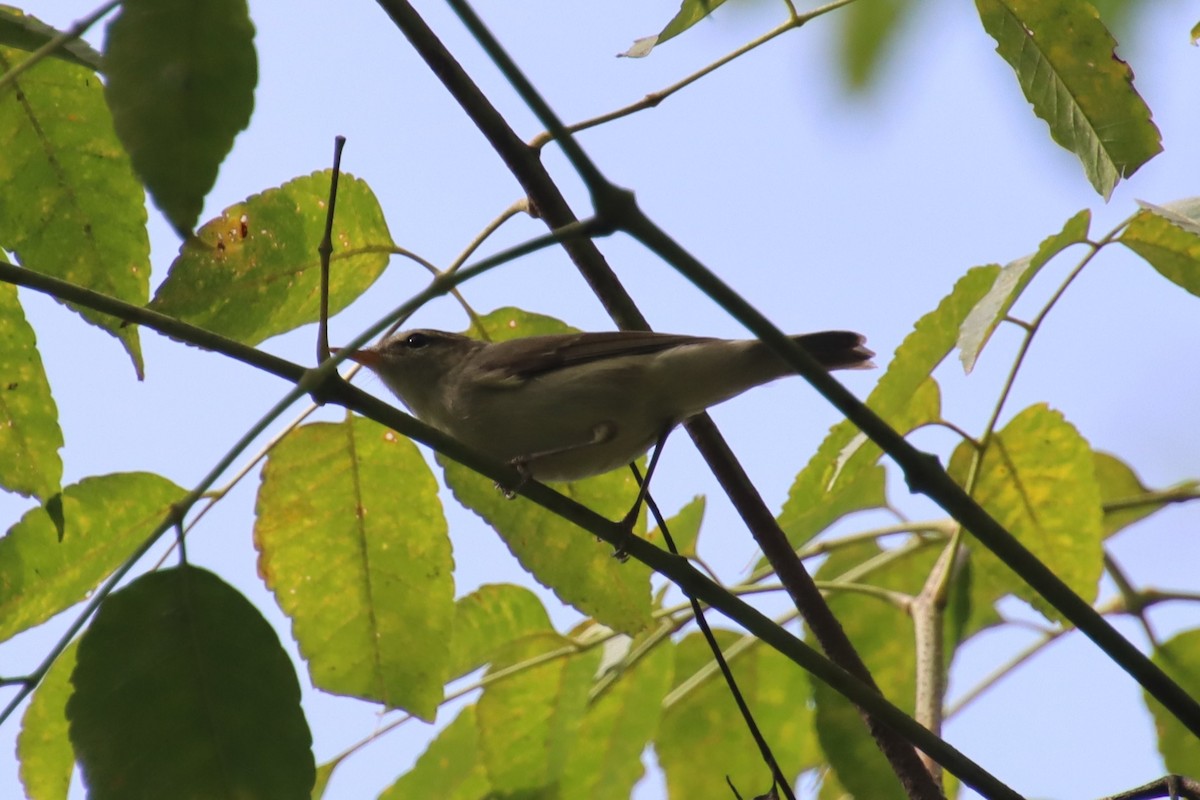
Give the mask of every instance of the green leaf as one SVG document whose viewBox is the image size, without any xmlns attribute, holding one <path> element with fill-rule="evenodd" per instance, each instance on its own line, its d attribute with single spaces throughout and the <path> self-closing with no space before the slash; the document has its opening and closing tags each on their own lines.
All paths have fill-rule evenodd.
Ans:
<svg viewBox="0 0 1200 800">
<path fill-rule="evenodd" d="M 169 797 L 181 800 L 207 800 L 214 797 L 293 798 L 309 795 L 315 777 L 310 734 L 300 706 L 300 689 L 294 669 L 274 630 L 247 599 L 211 572 L 188 566 L 146 574 L 105 600 L 79 644 L 72 680 L 75 690 L 67 705 L 70 735 L 91 798 Z"/>
<path fill-rule="evenodd" d="M 477 705 L 477 715 L 480 751 L 492 786 L 500 793 L 518 794 L 558 786 L 575 743 L 588 700 L 588 691 L 599 664 L 600 651 L 593 649 L 554 658 L 515 671 L 487 686 Z M 566 647 L 570 642 L 556 634 L 543 634 L 512 643 L 492 666 L 489 675 Z"/>
<path fill-rule="evenodd" d="M 202 210 L 204 198 L 214 185 L 220 164 L 231 149 L 235 136 L 249 124 L 257 78 L 257 61 L 253 45 L 254 29 L 244 0 L 125 0 L 117 17 L 108 25 L 105 46 L 106 94 L 118 134 L 150 194 L 181 237 L 188 237 Z"/>
<path fill-rule="evenodd" d="M 831 609 L 872 674 L 882 694 L 907 712 L 912 713 L 916 662 L 912 621 L 906 611 L 880 598 L 859 592 L 827 590 Z M 883 758 L 853 705 L 821 682 L 810 678 L 816 707 L 815 725 L 820 744 L 841 785 L 854 797 L 884 798 L 905 796 L 887 761 Z M 936 548 L 926 548 L 888 562 L 884 567 L 854 581 L 912 596 L 921 591 L 940 554 Z M 864 542 L 838 549 L 816 572 L 816 579 L 835 582 L 845 574 L 884 552 L 873 542 Z M 945 625 L 946 667 L 947 669 L 965 617 L 961 613 L 966 586 L 960 574 L 952 583 Z"/>
<path fill-rule="evenodd" d="M 478 514 L 498 532 L 525 569 L 563 601 L 618 631 L 633 634 L 649 628 L 651 608 L 648 567 L 635 562 L 622 563 L 610 557 L 612 552 L 586 532 L 522 497 L 507 500 L 489 480 L 461 465 L 439 456 L 447 483 L 458 501 Z M 561 491 L 601 515 L 617 520 L 627 512 L 637 495 L 637 485 L 628 471 L 622 470 L 556 487 Z M 574 330 L 557 319 L 512 308 L 500 308 L 477 320 L 467 335 L 498 341 L 534 335 L 569 332 Z"/>
<path fill-rule="evenodd" d="M 137 305 L 145 304 L 149 294 L 149 248 L 143 192 L 114 132 L 100 81 L 92 70 L 57 60 L 46 60 L 19 78 L 13 87 L 0 91 L 0 142 L 4 142 L 4 157 L 0 159 L 0 246 L 16 255 L 22 266 Z M 129 354 L 140 379 L 144 370 L 137 328 L 105 314 L 71 305 L 85 319 L 116 337 Z M 11 67 L 14 52 L 0 47 L 0 72 Z"/>
<path fill-rule="evenodd" d="M 1043 404 L 1036 404 L 1021 412 L 990 440 L 971 492 L 978 503 L 1081 597 L 1089 601 L 1095 598 L 1102 569 L 1103 515 L 1093 453 L 1087 442 L 1062 415 Z M 1059 622 L 1063 617 L 993 555 L 980 547 L 972 548 L 978 609 L 1011 592 L 1031 604 L 1048 618 Z M 953 453 L 948 471 L 961 485 L 966 485 L 974 449 L 965 442 Z"/>
<path fill-rule="evenodd" d="M 1191 198 L 1162 206 L 1153 206 L 1143 203 L 1143 210 L 1136 215 L 1120 236 L 1118 240 L 1143 258 L 1162 275 L 1194 295 L 1200 295 L 1200 198 Z"/>
<path fill-rule="evenodd" d="M 1048 123 L 1052 139 L 1078 157 L 1092 186 L 1107 200 L 1119 179 L 1128 177 L 1162 149 L 1159 131 L 1151 120 L 1150 110 L 1132 86 L 1133 72 L 1115 53 L 1116 43 L 1087 0 L 975 0 L 984 28 L 997 42 L 997 51 L 1013 68 L 1024 93 L 1037 115 Z"/>
<path fill-rule="evenodd" d="M 36 496 L 44 502 L 59 493 L 61 486 L 62 462 L 58 452 L 63 445 L 63 436 L 58 423 L 57 410 L 36 344 L 34 332 L 27 322 L 17 296 L 16 286 L 0 283 L 0 375 L 4 376 L 0 381 L 0 452 L 5 454 L 0 461 L 0 486 L 26 496 Z"/>
<path fill-rule="evenodd" d="M 150 473 L 120 473 L 86 478 L 63 490 L 61 506 L 65 525 L 61 539 L 54 519 L 44 506 L 30 510 L 0 540 L 0 642 L 38 624 L 82 600 L 138 547 L 170 511 L 171 505 L 184 497 L 184 490 L 164 478 Z"/>
<path fill-rule="evenodd" d="M 697 553 L 696 546 L 706 506 L 705 496 L 697 495 L 674 516 L 666 520 L 667 528 L 680 554 L 686 557 L 695 557 Z M 647 535 L 648 540 L 665 549 L 666 544 L 661 531 L 656 528 Z"/>
<path fill-rule="evenodd" d="M 475 705 L 464 708 L 456 718 L 434 738 L 411 770 L 380 794 L 380 800 L 408 800 L 412 798 L 437 798 L 441 800 L 479 800 L 488 796 L 492 788 L 480 758 Z"/>
<path fill-rule="evenodd" d="M 1159 750 L 1169 773 L 1184 775 L 1194 775 L 1200 773 L 1200 740 L 1171 713 L 1147 693 L 1143 694 L 1147 707 L 1154 718 Z M 1193 629 L 1179 633 L 1156 650 L 1152 657 L 1153 662 L 1162 669 L 1191 696 L 1200 696 L 1200 629 Z"/>
<path fill-rule="evenodd" d="M 683 0 L 679 10 L 658 35 L 638 38 L 630 49 L 618 55 L 626 57 L 643 57 L 649 54 L 654 47 L 665 42 L 683 32 L 711 14 L 716 8 L 723 4 L 726 0 Z"/>
<path fill-rule="evenodd" d="M 318 765 L 316 769 L 314 785 L 310 796 L 312 800 L 320 800 L 324 795 L 334 771 L 349 754 L 344 752 L 327 762 Z"/>
<path fill-rule="evenodd" d="M 70 679 L 76 663 L 77 640 L 69 645 L 55 661 L 32 695 L 32 699 L 23 716 L 17 743 L 17 755 L 20 761 L 20 776 L 28 800 L 67 800 L 71 777 L 75 761 L 75 755 L 69 739 L 66 706 L 73 689 Z"/>
<path fill-rule="evenodd" d="M 369 699 L 432 720 L 443 697 L 455 610 L 451 548 L 434 478 L 414 445 L 378 423 L 357 417 L 347 422 L 306 425 L 293 431 L 274 448 L 264 470 L 256 507 L 255 542 L 260 553 L 259 569 L 281 608 L 293 620 L 293 632 L 316 686 L 327 691 Z"/>
<path fill-rule="evenodd" d="M 570 788 L 571 796 L 603 800 L 626 800 L 645 772 L 640 757 L 657 730 L 662 710 L 662 700 L 671 686 L 674 667 L 674 644 L 666 638 L 628 668 L 589 705 L 575 740 L 577 746 L 567 762 L 561 784 Z M 632 646 L 637 647 L 641 643 L 635 640 Z"/>
<path fill-rule="evenodd" d="M 719 673 L 713 671 L 700 683 L 673 700 L 664 711 L 654 746 L 666 778 L 670 797 L 691 798 L 727 796 L 726 775 L 746 798 L 768 791 L 772 779 Z M 791 780 L 820 760 L 812 728 L 811 695 L 806 674 L 790 660 L 760 643 L 753 644 L 730 661 L 731 669 L 764 736 L 769 743 L 786 776 Z M 674 693 L 703 667 L 711 666 L 712 655 L 701 634 L 693 632 L 675 647 Z M 731 631 L 718 629 L 713 632 L 721 648 L 727 648 L 741 637 Z M 722 787 L 722 791 L 714 794 L 713 787 Z"/>
<path fill-rule="evenodd" d="M 495 342 L 540 335 L 578 332 L 578 330 L 553 317 L 523 310 L 515 307 L 501 307 L 490 312 L 474 321 L 464 334 L 473 338 L 480 338 Z"/>
<path fill-rule="evenodd" d="M 879 74 L 893 45 L 918 6 L 911 0 L 861 0 L 852 4 L 836 15 L 841 27 L 841 36 L 839 57 L 844 75 L 850 88 L 854 90 L 864 90 Z"/>
<path fill-rule="evenodd" d="M 974 267 L 964 275 L 937 308 L 918 321 L 912 333 L 904 340 L 867 402 L 887 423 L 906 433 L 941 416 L 938 389 L 930 375 L 952 349 L 964 319 L 995 282 L 999 266 Z M 846 513 L 884 505 L 884 471 L 876 465 L 882 453 L 876 445 L 867 441 L 850 422 L 844 421 L 834 426 L 816 453 L 794 481 L 778 521 L 793 545 L 803 544 Z"/>
<path fill-rule="evenodd" d="M 320 261 L 317 249 L 324 232 L 330 173 L 329 169 L 293 180 L 230 207 L 184 242 L 150 308 L 250 345 L 318 319 Z M 365 182 L 343 173 L 340 179 L 330 272 L 330 315 L 339 312 L 370 287 L 386 267 L 393 244 L 378 202 Z"/>
<path fill-rule="evenodd" d="M 439 456 L 446 482 L 459 502 L 481 516 L 501 537 L 526 570 L 562 600 L 605 625 L 625 633 L 635 634 L 651 626 L 650 569 L 635 561 L 621 562 L 612 557 L 612 550 L 589 533 L 524 498 L 506 499 L 490 480 L 461 465 Z M 618 519 L 627 511 L 637 494 L 637 487 L 630 473 L 615 472 L 578 482 L 552 485 L 578 502 L 611 519 Z"/>
<path fill-rule="evenodd" d="M 992 287 L 974 308 L 963 323 L 958 340 L 961 361 L 967 374 L 971 372 L 982 350 L 999 324 L 1008 314 L 1013 305 L 1042 267 L 1058 254 L 1071 245 L 1086 242 L 1090 220 L 1090 211 L 1085 209 L 1068 220 L 1061 232 L 1045 239 L 1034 254 L 1011 262 L 1003 268 Z"/>
<path fill-rule="evenodd" d="M 1143 484 L 1130 466 L 1111 454 L 1094 451 L 1096 481 L 1099 486 L 1105 512 L 1103 522 L 1105 540 L 1124 528 L 1150 515 L 1166 506 L 1168 501 L 1144 501 L 1145 496 L 1154 492 Z M 1172 488 L 1184 491 L 1193 491 L 1200 487 L 1200 481 L 1181 482 Z"/>
<path fill-rule="evenodd" d="M 60 31 L 17 9 L 0 6 L 0 46 L 13 48 L 29 52 L 35 51 L 60 35 Z M 101 55 L 82 39 L 76 38 L 62 44 L 49 55 L 53 57 L 97 72 L 101 70 Z"/>
<path fill-rule="evenodd" d="M 454 680 L 492 661 L 496 653 L 514 641 L 529 635 L 554 632 L 546 610 L 536 595 L 526 588 L 511 584 L 488 584 L 457 600 L 450 659 L 449 680 Z"/>
</svg>

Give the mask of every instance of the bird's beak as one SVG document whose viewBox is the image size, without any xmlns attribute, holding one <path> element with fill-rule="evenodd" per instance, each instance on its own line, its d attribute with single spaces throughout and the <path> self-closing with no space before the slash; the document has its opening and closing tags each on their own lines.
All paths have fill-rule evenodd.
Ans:
<svg viewBox="0 0 1200 800">
<path fill-rule="evenodd" d="M 377 351 L 367 349 L 347 352 L 346 358 L 369 368 L 374 368 L 382 361 Z M 336 354 L 345 349 L 338 347 L 329 347 L 331 354 Z"/>
</svg>

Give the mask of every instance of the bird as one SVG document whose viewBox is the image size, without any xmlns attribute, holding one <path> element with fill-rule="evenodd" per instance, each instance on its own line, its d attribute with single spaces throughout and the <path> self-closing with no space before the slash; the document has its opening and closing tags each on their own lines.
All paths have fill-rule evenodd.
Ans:
<svg viewBox="0 0 1200 800">
<path fill-rule="evenodd" d="M 492 343 L 441 330 L 417 329 L 396 333 L 371 346 L 348 352 L 346 357 L 370 369 L 418 419 L 492 459 L 515 466 L 522 475 L 543 482 L 573 481 L 608 472 L 636 461 L 679 423 L 749 389 L 796 372 L 760 339 L 737 340 L 639 331 L 586 332 L 531 336 Z M 828 370 L 871 368 L 873 354 L 860 333 L 836 330 L 798 335 L 790 338 Z"/>
</svg>

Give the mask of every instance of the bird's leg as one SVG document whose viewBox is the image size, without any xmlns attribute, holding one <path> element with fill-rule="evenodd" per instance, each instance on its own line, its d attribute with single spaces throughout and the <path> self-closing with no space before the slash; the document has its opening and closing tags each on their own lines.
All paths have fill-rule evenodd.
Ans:
<svg viewBox="0 0 1200 800">
<path fill-rule="evenodd" d="M 516 487 L 506 487 L 497 483 L 496 488 L 504 494 L 507 499 L 513 499 L 519 490 L 533 475 L 533 466 L 538 460 L 563 454 L 611 441 L 617 434 L 617 426 L 612 421 L 604 421 L 599 423 L 592 428 L 591 435 L 587 440 L 557 448 L 524 455 L 513 458 L 509 463 L 520 474 L 520 479 Z"/>
<path fill-rule="evenodd" d="M 633 529 L 640 513 L 641 507 L 645 502 L 649 492 L 650 481 L 655 470 L 671 428 L 667 427 L 660 435 L 657 440 L 648 465 L 646 474 L 644 478 L 640 475 L 635 464 L 631 462 L 630 466 L 635 478 L 639 484 L 639 491 L 634 504 L 621 521 L 620 525 L 623 530 L 626 543 L 633 535 Z M 618 545 L 612 556 L 620 561 L 626 561 L 629 557 L 623 545 Z"/>
</svg>

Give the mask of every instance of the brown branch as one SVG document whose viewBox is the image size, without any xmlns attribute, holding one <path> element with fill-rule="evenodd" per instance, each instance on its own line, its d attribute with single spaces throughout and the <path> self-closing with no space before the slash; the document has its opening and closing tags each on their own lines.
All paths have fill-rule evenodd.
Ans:
<svg viewBox="0 0 1200 800">
<path fill-rule="evenodd" d="M 820 644 L 831 660 L 877 691 L 874 681 L 757 491 L 708 416 L 703 414 L 687 422 L 687 429 Z M 520 139 L 406 0 L 377 0 L 483 134 L 515 176 L 551 229 L 575 220 L 573 212 L 539 160 L 537 152 Z M 593 242 L 580 240 L 566 246 L 569 255 L 619 328 L 647 330 L 648 324 Z M 865 723 L 911 798 L 942 798 L 941 791 L 919 759 L 911 744 L 864 711 Z M 514 83 L 515 66 L 462 4 L 451 3 L 477 39 L 539 116 L 554 116 L 539 97 Z M 583 168 L 575 141 L 568 135 L 559 141 L 595 194 L 598 185 L 619 193 L 592 168 Z M 592 197 L 598 209 L 605 205 L 603 197 Z M 556 118 L 549 130 L 562 129 Z"/>
</svg>

